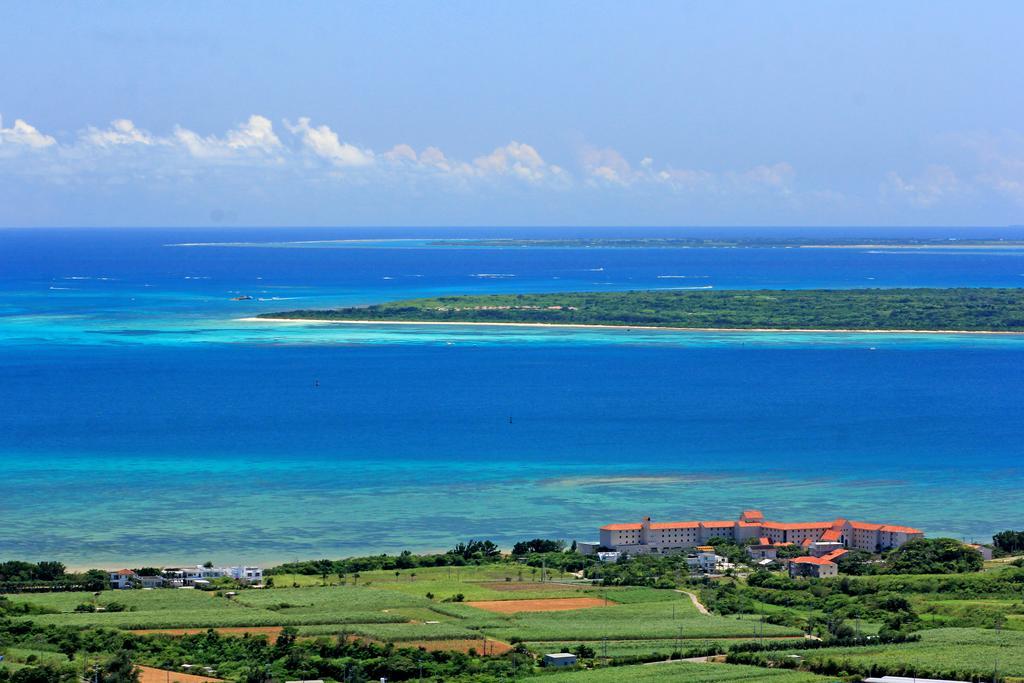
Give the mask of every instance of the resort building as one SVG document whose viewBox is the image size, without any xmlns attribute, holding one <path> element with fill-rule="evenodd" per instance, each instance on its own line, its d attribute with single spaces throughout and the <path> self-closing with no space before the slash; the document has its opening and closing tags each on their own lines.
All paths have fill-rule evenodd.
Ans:
<svg viewBox="0 0 1024 683">
<path fill-rule="evenodd" d="M 600 544 L 602 548 L 631 554 L 676 552 L 705 544 L 712 538 L 719 537 L 741 544 L 754 540 L 761 546 L 784 544 L 794 544 L 808 548 L 815 544 L 821 544 L 823 553 L 835 548 L 858 549 L 876 552 L 901 546 L 911 539 L 924 537 L 923 531 L 904 526 L 853 521 L 841 518 L 832 521 L 787 523 L 766 520 L 759 510 L 746 510 L 734 521 L 704 521 L 654 522 L 647 516 L 639 523 L 609 524 L 600 528 Z"/>
</svg>

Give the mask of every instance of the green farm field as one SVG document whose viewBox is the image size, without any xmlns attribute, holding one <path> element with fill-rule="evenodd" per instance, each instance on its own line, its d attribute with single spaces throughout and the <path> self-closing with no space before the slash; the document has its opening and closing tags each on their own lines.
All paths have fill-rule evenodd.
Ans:
<svg viewBox="0 0 1024 683">
<path fill-rule="evenodd" d="M 914 667 L 920 677 L 926 672 L 929 677 L 958 679 L 964 675 L 991 676 L 994 672 L 1001 676 L 1024 678 L 1024 633 L 971 628 L 943 628 L 921 631 L 921 642 L 850 648 L 825 648 L 814 650 L 795 650 L 778 653 L 759 653 L 758 660 L 765 663 L 782 662 L 789 654 L 800 654 L 809 668 L 820 669 L 832 661 L 837 670 L 853 672 L 866 671 L 873 665 L 890 674 L 899 672 L 901 667 Z"/>
<path fill-rule="evenodd" d="M 612 640 L 637 642 L 629 651 L 638 655 L 665 649 L 662 641 L 646 653 L 640 643 L 681 637 L 691 642 L 700 639 L 735 639 L 800 635 L 798 630 L 761 623 L 749 617 L 700 616 L 687 596 L 672 591 L 646 588 L 574 589 L 545 589 L 505 590 L 488 587 L 489 575 L 482 582 L 433 580 L 416 586 L 416 594 L 402 581 L 371 581 L 371 585 L 308 586 L 239 591 L 233 599 L 195 590 L 165 590 L 104 592 L 96 601 L 101 607 L 115 600 L 127 609 L 119 612 L 75 612 L 75 606 L 94 601 L 91 593 L 54 593 L 10 596 L 13 602 L 28 602 L 58 612 L 27 617 L 38 624 L 111 627 L 120 629 L 199 628 L 295 625 L 303 635 L 336 635 L 343 632 L 385 642 L 487 638 L 505 641 L 514 638 L 535 642 Z M 551 599 L 585 596 L 607 598 L 606 604 L 591 608 L 563 611 L 527 611 L 503 614 L 480 609 L 464 602 L 441 602 L 441 596 L 460 592 L 485 600 Z M 439 591 L 432 600 L 424 595 L 431 587 Z"/>
<path fill-rule="evenodd" d="M 825 683 L 834 679 L 801 672 L 770 670 L 755 667 L 683 662 L 664 664 L 618 667 L 582 672 L 569 672 L 545 675 L 535 679 L 553 683 L 620 683 L 624 681 L 643 683 L 715 683 L 727 681 L 741 683 L 760 681 L 768 681 L 772 683 Z"/>
</svg>

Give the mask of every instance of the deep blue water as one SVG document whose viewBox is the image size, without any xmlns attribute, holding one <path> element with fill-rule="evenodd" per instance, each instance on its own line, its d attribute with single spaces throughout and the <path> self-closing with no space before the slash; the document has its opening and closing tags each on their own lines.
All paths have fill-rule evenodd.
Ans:
<svg viewBox="0 0 1024 683">
<path fill-rule="evenodd" d="M 849 517 L 916 525 L 928 531 L 982 539 L 998 529 L 1024 526 L 1024 339 L 1013 336 L 648 332 L 423 327 L 274 325 L 236 321 L 255 312 L 450 292 L 524 291 L 681 286 L 744 287 L 1021 286 L 1024 261 L 1020 251 L 872 253 L 879 250 L 759 249 L 640 250 L 534 249 L 167 247 L 170 243 L 380 237 L 372 232 L 272 231 L 0 231 L 0 557 L 55 558 L 78 564 L 129 561 L 263 561 L 380 550 L 442 548 L 471 536 L 507 542 L 542 535 L 591 540 L 602 522 L 639 518 L 728 518 L 753 505 L 780 519 Z M 237 293 L 273 300 L 232 302 Z"/>
</svg>

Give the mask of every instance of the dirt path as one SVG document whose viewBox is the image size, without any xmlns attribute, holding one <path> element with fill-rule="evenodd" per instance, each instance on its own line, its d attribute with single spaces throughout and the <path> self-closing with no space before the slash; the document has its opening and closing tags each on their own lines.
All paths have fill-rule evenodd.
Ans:
<svg viewBox="0 0 1024 683">
<path fill-rule="evenodd" d="M 699 600 L 698 596 L 692 592 L 679 589 L 675 589 L 675 592 L 688 595 L 694 606 L 701 615 L 710 615 L 709 611 Z"/>
<path fill-rule="evenodd" d="M 601 607 L 611 603 L 603 599 L 587 597 L 571 598 L 534 599 L 512 600 L 476 601 L 465 602 L 465 604 L 481 609 L 497 613 L 508 614 L 519 612 L 541 612 L 574 610 Z"/>
<path fill-rule="evenodd" d="M 219 683 L 222 679 L 183 673 L 143 666 L 136 666 L 140 671 L 140 683 L 175 683 Z"/>
</svg>

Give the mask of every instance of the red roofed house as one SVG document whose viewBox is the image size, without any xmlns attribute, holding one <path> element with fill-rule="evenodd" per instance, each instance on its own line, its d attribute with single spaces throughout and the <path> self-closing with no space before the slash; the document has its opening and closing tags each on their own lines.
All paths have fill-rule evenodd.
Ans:
<svg viewBox="0 0 1024 683">
<path fill-rule="evenodd" d="M 719 537 L 741 544 L 757 539 L 760 546 L 787 544 L 796 544 L 808 547 L 820 542 L 824 553 L 840 547 L 866 550 L 874 552 L 901 546 L 911 539 L 924 537 L 923 531 L 909 527 L 850 521 L 842 518 L 824 522 L 783 523 L 766 520 L 759 510 L 744 510 L 738 520 L 691 521 L 655 523 L 646 516 L 641 523 L 610 524 L 600 528 L 600 545 L 616 551 L 632 554 L 651 553 L 667 554 L 705 544 L 712 538 Z"/>
<path fill-rule="evenodd" d="M 808 557 L 798 557 L 791 560 L 789 566 L 789 572 L 791 577 L 801 577 L 824 578 L 837 576 L 838 572 L 838 566 L 833 562 L 824 558 Z"/>
<path fill-rule="evenodd" d="M 139 579 L 137 575 L 134 571 L 127 569 L 123 569 L 109 572 L 109 578 L 111 589 L 129 589 L 134 587 L 139 583 Z"/>
</svg>

